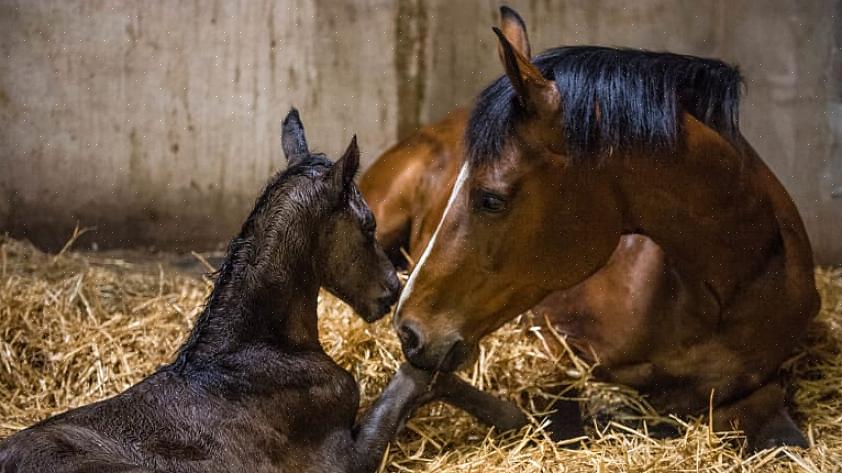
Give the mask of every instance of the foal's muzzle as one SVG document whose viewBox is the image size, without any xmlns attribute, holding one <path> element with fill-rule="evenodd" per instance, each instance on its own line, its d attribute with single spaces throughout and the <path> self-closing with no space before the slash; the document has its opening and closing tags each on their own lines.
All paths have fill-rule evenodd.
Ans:
<svg viewBox="0 0 842 473">
<path fill-rule="evenodd" d="M 380 296 L 374 300 L 368 315 L 363 317 L 367 322 L 373 322 L 378 320 L 390 312 L 392 306 L 397 302 L 401 288 L 400 281 L 393 272 L 380 286 L 381 291 Z"/>
</svg>

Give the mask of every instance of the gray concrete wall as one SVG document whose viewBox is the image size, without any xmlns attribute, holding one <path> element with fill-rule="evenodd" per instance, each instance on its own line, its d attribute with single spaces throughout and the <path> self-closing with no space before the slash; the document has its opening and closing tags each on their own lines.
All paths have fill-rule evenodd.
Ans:
<svg viewBox="0 0 842 473">
<path fill-rule="evenodd" d="M 346 0 L 168 1 L 0 0 L 0 228 L 50 246 L 62 243 L 77 221 L 99 229 L 90 239 L 105 245 L 152 244 L 165 247 L 204 248 L 225 240 L 236 230 L 259 188 L 273 169 L 283 165 L 278 146 L 278 123 L 291 103 L 300 108 L 313 145 L 336 156 L 354 133 L 359 133 L 365 163 L 422 123 L 440 118 L 456 105 L 467 105 L 481 88 L 500 73 L 491 26 L 496 23 L 498 2 L 475 0 Z M 842 0 L 768 1 L 567 0 L 510 2 L 528 21 L 534 51 L 563 44 L 600 44 L 647 48 L 718 57 L 740 64 L 748 81 L 742 116 L 743 131 L 789 189 L 802 212 L 821 263 L 842 261 Z"/>
</svg>

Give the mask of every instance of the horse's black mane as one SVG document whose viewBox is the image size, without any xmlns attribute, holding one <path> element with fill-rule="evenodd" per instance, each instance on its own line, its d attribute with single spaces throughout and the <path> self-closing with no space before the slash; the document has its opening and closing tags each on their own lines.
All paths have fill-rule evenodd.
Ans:
<svg viewBox="0 0 842 473">
<path fill-rule="evenodd" d="M 577 46 L 551 49 L 534 58 L 533 62 L 545 78 L 556 81 L 562 100 L 562 125 L 567 151 L 575 158 L 593 157 L 616 151 L 623 151 L 635 149 L 659 152 L 674 150 L 682 133 L 681 112 L 687 112 L 731 141 L 739 135 L 739 97 L 742 80 L 737 68 L 720 61 L 676 54 L 589 46 Z M 473 162 L 491 159 L 499 155 L 517 120 L 524 112 L 509 80 L 504 74 L 479 95 L 465 135 L 469 159 Z"/>
</svg>

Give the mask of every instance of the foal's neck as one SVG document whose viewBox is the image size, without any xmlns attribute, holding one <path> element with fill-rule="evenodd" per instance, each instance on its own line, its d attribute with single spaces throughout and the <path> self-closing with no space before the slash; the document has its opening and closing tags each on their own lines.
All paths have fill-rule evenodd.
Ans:
<svg viewBox="0 0 842 473">
<path fill-rule="evenodd" d="M 182 348 L 177 362 L 206 360 L 260 346 L 289 352 L 319 349 L 317 322 L 317 299 L 320 285 L 315 274 L 311 257 L 313 253 L 313 238 L 307 231 L 314 226 L 305 224 L 302 219 L 292 216 L 283 220 L 284 228 L 273 235 L 266 234 L 278 229 L 262 228 L 259 236 L 255 230 L 259 225 L 245 226 L 240 236 L 231 243 L 226 261 L 221 268 L 205 309 L 198 319 L 189 339 Z M 295 239 L 280 235 L 298 235 Z"/>
</svg>

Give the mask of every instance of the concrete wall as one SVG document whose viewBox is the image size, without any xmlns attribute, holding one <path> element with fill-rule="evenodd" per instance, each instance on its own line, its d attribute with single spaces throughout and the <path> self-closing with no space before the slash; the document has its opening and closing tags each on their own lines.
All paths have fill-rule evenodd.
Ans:
<svg viewBox="0 0 842 473">
<path fill-rule="evenodd" d="M 62 243 L 77 221 L 99 229 L 89 238 L 105 245 L 152 244 L 165 247 L 204 248 L 226 240 L 236 229 L 267 176 L 282 164 L 278 134 L 279 121 L 292 103 L 301 109 L 312 145 L 336 157 L 354 132 L 359 134 L 366 164 L 399 138 L 458 105 L 467 105 L 481 88 L 500 73 L 491 26 L 496 24 L 498 1 L 386 0 L 181 1 L 0 0 L 0 228 L 50 246 Z M 769 1 L 570 0 L 509 2 L 526 18 L 535 52 L 557 45 L 583 43 L 630 46 L 718 57 L 740 64 L 749 85 L 742 112 L 743 130 L 797 200 L 822 263 L 842 261 L 842 0 Z"/>
</svg>

